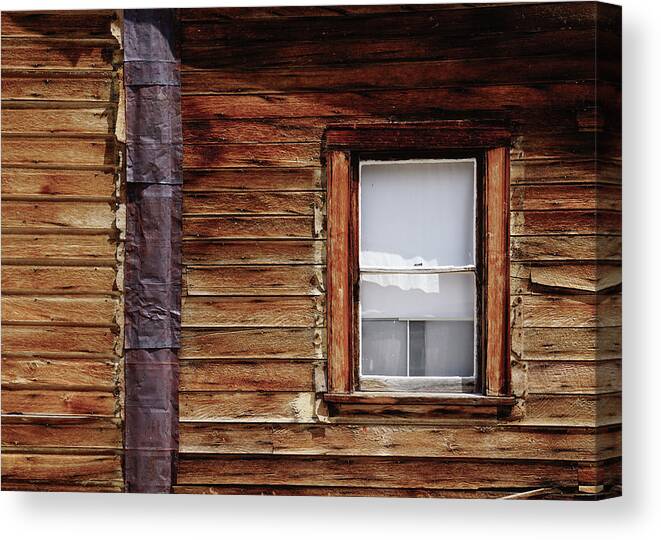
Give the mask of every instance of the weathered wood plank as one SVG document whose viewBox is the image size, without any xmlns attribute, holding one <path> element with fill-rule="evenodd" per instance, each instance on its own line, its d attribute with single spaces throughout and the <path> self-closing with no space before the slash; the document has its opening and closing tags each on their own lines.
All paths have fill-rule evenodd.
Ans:
<svg viewBox="0 0 661 540">
<path fill-rule="evenodd" d="M 617 359 L 621 358 L 621 332 L 619 328 L 515 328 L 512 332 L 512 352 L 519 358 L 525 360 L 596 360 Z"/>
<path fill-rule="evenodd" d="M 81 165 L 102 167 L 115 165 L 117 157 L 114 147 L 114 141 L 110 139 L 76 138 L 61 139 L 11 136 L 2 138 L 2 150 L 3 164 L 11 164 L 40 165 L 46 164 L 55 165 Z"/>
<path fill-rule="evenodd" d="M 185 329 L 182 333 L 182 347 L 180 354 L 181 359 L 209 358 L 323 358 L 323 352 L 324 330 L 318 328 L 292 329 L 277 328 L 279 329 L 245 329 L 199 330 Z"/>
<path fill-rule="evenodd" d="M 531 266 L 529 272 L 531 284 L 537 286 L 580 291 L 599 292 L 622 284 L 621 265 L 613 265 L 596 263 L 581 265 L 557 265 Z"/>
<path fill-rule="evenodd" d="M 230 214 L 261 215 L 266 214 L 308 216 L 314 215 L 314 207 L 321 207 L 321 199 L 320 194 L 311 191 L 305 192 L 235 192 L 227 193 L 219 192 L 203 193 L 199 192 L 187 193 L 184 199 L 184 214 Z"/>
<path fill-rule="evenodd" d="M 68 235 L 64 234 L 52 235 L 26 234 L 3 234 L 2 253 L 3 264 L 9 264 L 23 260 L 31 260 L 36 264 L 43 260 L 45 264 L 62 262 L 68 265 L 85 264 L 111 266 L 115 266 L 115 242 L 113 238 L 106 235 Z"/>
<path fill-rule="evenodd" d="M 90 297 L 18 296 L 2 295 L 2 323 L 36 324 L 44 323 L 86 326 L 90 325 L 112 327 L 115 323 L 115 312 L 117 308 L 117 300 L 107 297 Z"/>
<path fill-rule="evenodd" d="M 197 297 L 183 297 L 182 316 L 182 326 L 194 327 L 318 327 L 324 325 L 325 305 L 324 296 L 282 297 Z"/>
<path fill-rule="evenodd" d="M 87 109 L 37 108 L 8 108 L 2 108 L 2 125 L 3 133 L 14 134 L 30 134 L 34 133 L 45 134 L 94 134 L 98 135 L 112 133 L 115 113 L 112 107 L 91 108 Z"/>
<path fill-rule="evenodd" d="M 200 112 L 205 126 L 217 124 L 216 117 L 220 118 L 222 123 L 218 130 L 229 124 L 238 132 L 227 130 L 225 134 L 232 137 L 232 143 L 216 142 L 185 145 L 185 162 L 189 168 L 245 168 L 253 166 L 274 168 L 317 167 L 320 163 L 319 133 L 331 125 L 353 122 L 368 124 L 375 121 L 388 122 L 394 120 L 417 120 L 421 115 L 426 120 L 444 119 L 451 115 L 424 111 L 398 114 L 394 109 L 390 113 L 358 109 L 360 103 L 349 96 L 344 96 L 348 103 L 356 104 L 353 114 L 339 111 L 318 119 L 319 123 L 312 134 L 302 142 L 290 142 L 292 125 L 297 126 L 302 119 L 281 116 L 292 113 L 291 107 L 272 114 L 264 111 L 255 111 L 256 120 L 249 120 L 249 133 L 242 134 L 243 124 L 251 118 L 251 106 L 247 104 L 234 104 L 232 100 L 261 98 L 261 102 L 271 103 L 295 97 L 295 94 L 278 94 L 266 96 L 202 96 L 198 99 L 222 98 L 227 100 L 229 105 L 236 108 L 244 117 L 228 120 L 233 113 L 218 109 Z M 576 112 L 572 107 L 540 111 L 526 109 L 528 125 L 519 127 L 519 134 L 513 139 L 511 153 L 512 160 L 568 159 L 579 157 L 608 155 L 615 159 L 621 156 L 621 145 L 616 138 L 600 139 L 596 147 L 593 133 L 575 131 Z M 476 118 L 502 116 L 503 111 L 481 111 L 469 113 Z M 556 126 L 553 131 L 540 131 L 540 124 L 545 120 Z M 465 115 L 472 110 L 467 104 L 466 108 L 459 107 L 460 114 Z M 368 105 L 380 101 L 380 96 L 374 95 Z M 510 121 L 521 124 L 521 120 L 509 114 Z M 306 126 L 311 120 L 306 116 L 302 120 Z M 291 104 L 294 109 L 301 109 L 299 104 Z M 565 119 L 556 118 L 555 114 L 563 114 Z M 592 183 L 596 176 L 593 163 Z M 304 99 L 308 94 L 301 94 L 299 99 Z M 255 143 L 258 134 L 262 139 Z M 318 109 L 315 102 L 310 107 Z M 372 114 L 367 121 L 364 116 Z M 196 114 L 189 108 L 189 114 Z"/>
<path fill-rule="evenodd" d="M 348 457 L 338 458 L 324 457 L 256 456 L 249 455 L 205 457 L 181 455 L 178 479 L 179 484 L 239 484 L 329 486 L 357 486 L 415 488 L 504 488 L 518 486 L 576 485 L 576 468 L 574 464 L 558 462 L 526 462 L 487 460 L 481 461 L 445 460 L 418 458 Z"/>
<path fill-rule="evenodd" d="M 2 386 L 19 389 L 56 388 L 75 390 L 93 390 L 111 392 L 118 386 L 119 368 L 117 363 L 109 360 L 59 359 L 19 358 L 3 357 L 2 362 Z"/>
<path fill-rule="evenodd" d="M 552 327 L 594 327 L 598 326 L 609 327 L 621 325 L 621 295 L 582 295 L 560 296 L 538 295 L 513 297 L 512 322 L 514 326 L 547 328 Z"/>
<path fill-rule="evenodd" d="M 216 495 L 251 495 L 268 496 L 343 497 L 383 497 L 406 498 L 438 498 L 461 499 L 500 499 L 507 495 L 513 495 L 521 492 L 520 488 L 516 491 L 479 489 L 460 490 L 456 489 L 415 489 L 381 488 L 324 487 L 293 486 L 246 485 L 174 485 L 173 492 L 177 494 Z"/>
<path fill-rule="evenodd" d="M 554 361 L 549 362 L 539 361 L 528 361 L 526 366 L 527 384 L 527 392 L 532 393 L 576 393 L 580 394 L 595 393 L 611 393 L 621 390 L 621 360 L 607 360 L 598 362 Z"/>
<path fill-rule="evenodd" d="M 614 157 L 601 155 L 588 159 L 583 158 L 541 159 L 534 159 L 512 160 L 511 165 L 511 184 L 543 184 L 547 186 L 554 184 L 574 184 L 578 183 L 591 184 L 602 184 L 621 185 L 621 179 L 620 164 L 614 160 L 604 160 L 605 157 Z"/>
<path fill-rule="evenodd" d="M 319 144 L 294 143 L 290 144 L 221 144 L 211 143 L 209 144 L 184 144 L 184 166 L 188 168 L 248 167 L 252 166 L 265 167 L 314 167 L 320 165 Z"/>
<path fill-rule="evenodd" d="M 83 198 L 88 197 L 111 199 L 114 195 L 115 186 L 113 174 L 109 172 L 93 171 L 74 171 L 60 170 L 12 168 L 7 167 L 2 170 L 2 192 L 4 197 L 10 196 L 17 197 L 27 196 Z"/>
<path fill-rule="evenodd" d="M 287 64 L 276 68 L 242 69 L 238 63 L 221 70 L 197 71 L 183 71 L 183 86 L 185 93 L 203 95 L 234 92 L 239 93 L 261 92 L 265 89 L 274 92 L 316 91 L 320 90 L 347 91 L 365 89 L 428 88 L 462 84 L 507 83 L 553 82 L 570 78 L 578 80 L 592 79 L 595 75 L 594 54 L 580 53 L 573 55 L 545 56 L 543 60 L 532 58 L 527 62 L 521 62 L 519 57 L 463 59 L 450 59 L 444 60 L 347 64 L 340 66 L 304 65 L 293 68 Z M 249 49 L 264 53 L 264 63 L 268 63 L 264 48 L 249 44 L 237 52 L 244 56 Z M 303 48 L 299 42 L 284 45 L 284 54 L 291 54 Z M 324 44 L 310 44 L 310 53 L 322 49 Z M 343 51 L 345 44 L 339 43 L 339 54 L 351 55 L 350 51 Z M 228 51 L 229 46 L 218 49 L 221 54 Z M 419 45 L 410 52 L 421 49 Z M 310 57 L 300 56 L 307 61 Z M 334 55 L 331 61 L 337 61 Z"/>
<path fill-rule="evenodd" d="M 421 37 L 427 34 L 439 34 L 449 37 L 463 37 L 465 33 L 488 34 L 535 32 L 542 30 L 582 29 L 594 27 L 597 14 L 596 6 L 587 3 L 574 6 L 563 4 L 551 4 L 492 6 L 477 10 L 472 8 L 416 12 L 388 13 L 369 13 L 361 16 L 347 17 L 302 17 L 283 21 L 279 18 L 250 20 L 245 20 L 238 24 L 234 21 L 217 18 L 206 21 L 189 21 L 184 25 L 183 38 L 202 46 L 208 46 L 219 41 L 263 41 L 271 43 L 293 39 L 301 41 L 324 39 L 337 40 L 360 37 L 378 39 L 414 34 Z M 608 21 L 604 19 L 602 28 L 616 30 Z M 558 41 L 562 39 L 564 33 L 558 32 Z"/>
<path fill-rule="evenodd" d="M 185 421 L 199 420 L 208 421 L 235 421 L 239 420 L 249 422 L 272 421 L 309 422 L 313 420 L 314 412 L 315 396 L 314 392 L 188 392 L 180 392 L 180 420 Z"/>
<path fill-rule="evenodd" d="M 535 185 L 513 186 L 511 193 L 511 210 L 600 210 L 621 211 L 621 188 L 613 185 L 573 185 L 537 184 Z"/>
<path fill-rule="evenodd" d="M 589 260 L 608 261 L 621 261 L 621 238 L 617 236 L 607 236 L 558 235 L 554 236 L 529 236 L 511 237 L 511 257 L 513 261 L 561 261 L 565 260 L 574 261 Z"/>
<path fill-rule="evenodd" d="M 525 400 L 525 417 L 517 423 L 523 424 L 543 426 L 603 426 L 621 423 L 621 394 L 585 395 L 555 395 L 529 394 Z"/>
<path fill-rule="evenodd" d="M 110 44 L 101 44 L 91 45 L 73 40 L 67 41 L 30 40 L 29 44 L 23 39 L 3 38 L 2 68 L 45 69 L 84 70 L 103 70 L 110 71 L 112 67 L 111 61 L 115 47 Z"/>
<path fill-rule="evenodd" d="M 70 229 L 85 229 L 93 232 L 104 231 L 112 231 L 115 221 L 115 203 L 98 202 L 28 201 L 12 201 L 3 201 L 2 208 L 2 228 L 16 228 L 39 229 L 45 232 L 60 230 L 64 232 Z"/>
<path fill-rule="evenodd" d="M 378 13 L 394 13 L 428 11 L 445 11 L 453 9 L 465 9 L 467 4 L 452 3 L 448 4 L 404 4 L 322 6 L 273 6 L 205 8 L 181 9 L 181 21 L 199 21 L 228 20 L 290 18 L 331 16 L 335 17 L 351 15 L 374 15 Z M 478 4 L 470 4 L 471 9 L 492 8 L 498 4 L 492 3 L 482 3 Z"/>
<path fill-rule="evenodd" d="M 183 125 L 186 140 L 191 143 L 216 143 L 252 144 L 259 143 L 313 143 L 321 139 L 328 123 L 348 123 L 356 121 L 356 117 L 335 117 L 331 118 L 304 117 L 300 118 L 261 118 L 237 119 L 215 118 L 192 120 L 186 120 Z M 368 123 L 374 119 L 365 117 L 360 120 Z M 201 146 L 192 146 L 191 150 L 197 150 Z"/>
<path fill-rule="evenodd" d="M 248 217 L 236 216 L 228 217 L 184 217 L 183 222 L 184 237 L 195 238 L 220 238 L 224 239 L 247 238 L 315 238 L 315 219 L 311 216 L 252 216 Z"/>
<path fill-rule="evenodd" d="M 188 240 L 183 242 L 183 254 L 184 264 L 191 265 L 225 265 L 248 264 L 262 265 L 267 264 L 319 264 L 325 261 L 325 242 L 320 240 L 222 240 L 218 241 L 204 240 Z"/>
<path fill-rule="evenodd" d="M 200 267 L 191 266 L 187 267 L 185 282 L 188 295 L 319 295 L 325 290 L 323 276 L 323 268 L 319 266 L 301 265 L 294 266 L 234 266 Z"/>
<path fill-rule="evenodd" d="M 315 367 L 313 363 L 297 361 L 275 361 L 262 360 L 258 361 L 183 361 L 180 366 L 180 391 L 304 391 L 308 392 L 314 390 L 314 373 Z"/>
<path fill-rule="evenodd" d="M 290 191 L 319 190 L 322 186 L 322 179 L 321 168 L 246 168 L 210 170 L 184 169 L 185 182 L 183 186 L 184 192 L 205 192 L 242 190 L 261 191 L 285 190 Z"/>
<path fill-rule="evenodd" d="M 65 35 L 70 38 L 112 38 L 110 31 L 110 25 L 113 13 L 109 10 L 101 11 L 63 11 L 9 11 L 3 12 L 2 23 L 2 36 L 31 37 L 43 37 L 47 36 L 58 37 Z"/>
<path fill-rule="evenodd" d="M 67 71 L 23 70 L 17 69 L 5 70 L 3 65 L 3 74 L 1 82 L 3 100 L 20 101 L 48 101 L 50 106 L 55 102 L 79 102 L 83 101 L 96 102 L 109 102 L 115 99 L 112 87 L 111 72 Z M 97 106 L 101 105 L 93 103 Z"/>
<path fill-rule="evenodd" d="M 3 416 L 2 421 L 2 438 L 3 454 L 13 448 L 29 447 L 36 448 L 59 448 L 122 449 L 122 430 L 121 421 L 117 419 L 86 417 L 69 418 L 65 417 L 39 417 Z"/>
<path fill-rule="evenodd" d="M 3 388 L 2 414 L 84 415 L 114 416 L 118 405 L 117 400 L 112 391 L 101 392 L 97 391 L 51 390 L 24 390 Z"/>
<path fill-rule="evenodd" d="M 19 482 L 41 486 L 45 483 L 55 483 L 60 486 L 72 483 L 86 486 L 95 491 L 98 485 L 119 487 L 123 486 L 122 469 L 122 457 L 118 455 L 114 456 L 87 455 L 45 454 L 16 454 L 3 452 L 2 467 L 2 476 L 3 484 Z"/>
<path fill-rule="evenodd" d="M 214 155 L 211 145 L 232 144 L 280 144 L 284 145 L 301 144 L 313 144 L 321 140 L 329 125 L 371 124 L 392 121 L 420 120 L 419 116 L 402 114 L 394 116 L 381 112 L 373 113 L 356 111 L 351 115 L 336 114 L 317 117 L 307 116 L 301 117 L 283 116 L 229 118 L 220 116 L 187 120 L 184 125 L 186 141 L 191 144 L 189 151 L 199 154 L 190 158 L 198 161 Z M 519 131 L 529 131 L 527 138 L 517 140 L 514 157 L 518 159 L 534 160 L 534 154 L 548 160 L 552 150 L 562 150 L 562 160 L 576 159 L 575 154 L 590 155 L 594 153 L 595 140 L 575 130 L 577 111 L 573 106 L 565 109 L 543 110 L 531 109 L 529 115 L 520 118 L 515 114 L 509 113 L 516 122 Z M 555 148 L 551 141 L 537 133 L 544 118 L 550 116 L 555 133 Z M 591 170 L 578 159 L 579 169 L 574 173 L 580 180 L 588 178 L 594 183 L 597 174 L 593 162 Z M 447 118 L 438 111 L 434 113 L 425 113 L 424 120 Z M 493 114 L 485 110 L 480 116 L 490 117 L 504 114 L 500 112 Z M 607 167 L 603 177 L 616 176 Z M 619 144 L 612 141 L 610 147 L 619 152 Z M 284 96 L 288 94 L 268 94 L 262 98 Z M 286 147 L 279 151 L 285 155 Z M 529 158 L 531 150 L 537 151 Z M 267 149 L 258 149 L 263 154 Z M 473 115 L 464 111 L 463 115 Z M 520 165 L 518 175 L 522 174 Z M 569 168 L 564 164 L 563 170 Z M 255 159 L 261 159 L 256 154 Z"/>
<path fill-rule="evenodd" d="M 14 266 L 4 265 L 2 269 L 2 290 L 5 295 L 15 293 L 58 294 L 110 294 L 113 290 L 116 272 L 113 268 L 101 267 L 72 267 L 26 266 Z"/>
<path fill-rule="evenodd" d="M 481 112 L 508 110 L 514 116 L 518 107 L 525 102 L 526 108 L 518 114 L 531 115 L 544 111 L 548 114 L 560 113 L 564 110 L 575 110 L 585 103 L 596 101 L 594 83 L 554 83 L 535 85 L 497 85 L 474 87 L 468 91 L 464 88 L 413 89 L 409 90 L 376 90 L 332 93 L 314 92 L 279 94 L 182 96 L 182 108 L 189 120 L 207 120 L 215 118 L 282 118 L 356 116 L 373 115 L 387 117 L 399 115 L 438 115 L 440 102 L 445 113 L 471 111 L 475 116 Z M 612 107 L 617 103 L 617 91 L 605 85 L 603 98 L 613 97 Z"/>
<path fill-rule="evenodd" d="M 349 66 L 353 64 L 404 61 L 434 61 L 471 60 L 519 57 L 523 54 L 534 64 L 536 56 L 568 56 L 575 57 L 594 52 L 595 29 L 564 31 L 560 40 L 557 32 L 542 32 L 514 34 L 467 33 L 460 38 L 445 36 L 438 32 L 432 35 L 421 35 L 376 39 L 364 37 L 336 40 L 321 38 L 311 41 L 291 40 L 274 42 L 219 42 L 197 46 L 194 42 L 183 48 L 184 91 L 186 87 L 185 71 L 204 70 L 220 70 L 242 66 L 264 69 L 315 66 Z M 617 66 L 604 62 L 604 80 L 617 81 Z M 617 40 L 611 33 L 604 33 L 602 42 L 605 50 L 616 49 Z M 521 82 L 515 75 L 519 72 L 513 69 L 512 78 L 514 82 Z M 572 70 L 568 68 L 566 77 L 581 69 L 577 67 Z"/>
<path fill-rule="evenodd" d="M 356 425 L 278 424 L 234 424 L 182 423 L 181 428 L 181 451 L 187 453 L 315 455 L 342 456 L 378 456 L 501 459 L 593 460 L 599 456 L 616 457 L 621 451 L 618 437 L 598 440 L 594 430 L 540 430 L 533 428 L 521 428 L 457 426 L 445 427 L 360 424 Z"/>
<path fill-rule="evenodd" d="M 37 355 L 48 353 L 58 353 L 62 355 L 70 355 L 79 354 L 86 355 L 90 354 L 108 356 L 112 356 L 117 337 L 111 328 L 98 327 L 12 326 L 3 324 L 3 352 L 8 355 L 14 353 Z"/>
<path fill-rule="evenodd" d="M 512 236 L 531 235 L 585 234 L 601 234 L 617 235 L 622 233 L 622 222 L 621 213 L 612 211 L 592 210 L 553 210 L 551 211 L 535 211 L 511 212 L 511 232 Z"/>
</svg>

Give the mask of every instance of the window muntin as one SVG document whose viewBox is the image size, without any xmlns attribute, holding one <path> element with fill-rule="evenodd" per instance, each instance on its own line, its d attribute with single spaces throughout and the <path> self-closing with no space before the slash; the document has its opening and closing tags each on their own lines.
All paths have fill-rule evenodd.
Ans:
<svg viewBox="0 0 661 540">
<path fill-rule="evenodd" d="M 477 371 L 476 205 L 477 159 L 436 159 L 432 160 L 361 161 L 359 165 L 360 273 L 360 344 L 359 388 L 365 390 L 441 391 L 474 391 Z"/>
</svg>

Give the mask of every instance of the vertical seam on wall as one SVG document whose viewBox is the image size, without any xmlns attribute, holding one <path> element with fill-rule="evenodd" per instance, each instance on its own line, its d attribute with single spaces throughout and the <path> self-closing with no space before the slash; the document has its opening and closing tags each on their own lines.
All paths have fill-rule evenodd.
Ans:
<svg viewBox="0 0 661 540">
<path fill-rule="evenodd" d="M 181 332 L 181 254 L 182 162 L 183 144 L 180 108 L 180 89 L 177 14 L 173 9 L 124 10 L 124 69 L 126 137 L 125 167 L 127 211 L 126 226 L 125 291 L 125 485 L 128 492 L 168 493 L 176 480 L 178 445 L 178 354 Z"/>
</svg>

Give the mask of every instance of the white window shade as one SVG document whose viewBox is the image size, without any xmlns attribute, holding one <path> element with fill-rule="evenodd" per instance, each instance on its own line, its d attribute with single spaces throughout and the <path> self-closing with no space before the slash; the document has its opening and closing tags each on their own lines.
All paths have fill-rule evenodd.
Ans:
<svg viewBox="0 0 661 540">
<path fill-rule="evenodd" d="M 466 380 L 474 382 L 476 370 L 476 319 L 475 211 L 476 160 L 368 161 L 360 163 L 360 310 L 361 314 L 360 369 L 361 380 L 378 388 L 412 389 L 422 391 L 462 387 Z"/>
<path fill-rule="evenodd" d="M 446 160 L 442 161 L 414 162 L 361 162 L 361 222 L 361 244 L 360 261 L 361 267 L 425 268 L 444 266 L 464 266 L 474 264 L 474 242 L 475 160 Z"/>
<path fill-rule="evenodd" d="M 474 320 L 475 277 L 471 271 L 467 273 L 421 274 L 375 274 L 361 273 L 360 292 L 361 312 L 363 318 L 392 318 L 413 319 Z"/>
</svg>

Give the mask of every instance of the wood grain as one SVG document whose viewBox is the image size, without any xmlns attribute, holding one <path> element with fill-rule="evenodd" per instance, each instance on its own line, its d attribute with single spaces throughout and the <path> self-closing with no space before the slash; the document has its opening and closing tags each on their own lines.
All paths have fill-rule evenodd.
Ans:
<svg viewBox="0 0 661 540">
<path fill-rule="evenodd" d="M 184 299 L 182 309 L 182 325 L 191 327 L 319 327 L 324 325 L 325 306 L 323 296 L 291 297 L 192 297 Z"/>
<path fill-rule="evenodd" d="M 191 296 L 224 295 L 272 295 L 276 296 L 287 295 L 320 295 L 325 291 L 322 267 L 309 265 L 283 266 L 273 266 L 253 265 L 251 266 L 212 266 L 206 267 L 188 266 L 186 278 L 187 294 Z"/>
<path fill-rule="evenodd" d="M 117 405 L 116 399 L 112 392 L 61 390 L 33 390 L 3 389 L 2 414 L 28 414 L 51 415 L 83 415 L 114 416 Z"/>
<path fill-rule="evenodd" d="M 500 459 L 534 459 L 542 455 L 561 460 L 593 460 L 597 455 L 612 456 L 618 452 L 618 438 L 600 440 L 603 446 L 595 447 L 595 432 L 591 430 L 551 430 L 541 433 L 532 428 L 511 428 L 459 426 L 443 427 L 364 424 L 350 425 L 280 424 L 230 424 L 218 425 L 198 423 L 183 423 L 182 428 L 182 451 L 186 453 L 217 454 L 242 454 L 318 455 L 341 456 L 375 456 Z"/>
<path fill-rule="evenodd" d="M 54 388 L 77 390 L 91 390 L 112 392 L 116 386 L 119 375 L 118 363 L 111 360 L 57 359 L 20 358 L 2 357 L 2 382 L 3 388 L 25 389 Z"/>
<path fill-rule="evenodd" d="M 341 151 L 333 151 L 328 154 L 329 177 L 328 182 L 328 283 L 328 355 L 331 360 L 328 365 L 328 384 L 330 391 L 341 393 L 351 391 L 352 362 L 353 302 L 350 261 L 352 260 L 350 240 L 350 229 L 352 208 L 351 193 L 351 164 L 349 155 Z"/>
<path fill-rule="evenodd" d="M 54 198 L 86 199 L 87 198 L 111 200 L 114 196 L 114 178 L 112 172 L 63 170 L 33 169 L 22 168 L 16 169 L 8 168 L 3 168 L 2 181 L 2 187 L 3 197 L 28 198 L 38 197 L 43 199 Z"/>
<path fill-rule="evenodd" d="M 260 329 L 243 329 L 199 330 L 185 329 L 182 333 L 182 350 L 180 354 L 181 359 L 195 358 L 320 358 L 324 356 L 323 352 L 324 330 L 316 328 L 264 328 Z"/>
<path fill-rule="evenodd" d="M 182 361 L 180 368 L 180 391 L 189 391 L 309 391 L 314 390 L 314 374 L 315 366 L 312 362 L 263 360 L 253 361 L 226 361 Z"/>
<path fill-rule="evenodd" d="M 23 451 L 27 448 L 90 449 L 121 449 L 123 441 L 120 420 L 89 417 L 41 417 L 11 416 L 2 417 L 3 433 L 2 441 L 3 455 L 13 449 Z"/>
<path fill-rule="evenodd" d="M 4 294 L 18 293 L 23 294 L 29 293 L 40 294 L 100 294 L 107 295 L 112 294 L 116 275 L 115 269 L 108 267 L 77 267 L 73 266 L 63 267 L 41 266 L 14 266 L 4 265 L 2 269 L 2 290 Z"/>
<path fill-rule="evenodd" d="M 185 421 L 198 420 L 219 422 L 240 420 L 249 422 L 272 421 L 308 422 L 313 420 L 315 396 L 313 392 L 180 392 L 180 420 Z"/>
<path fill-rule="evenodd" d="M 534 462 L 445 460 L 417 458 L 404 458 L 396 460 L 382 457 L 356 458 L 267 456 L 183 456 L 181 457 L 178 481 L 182 484 L 214 484 L 218 483 L 243 485 L 256 484 L 279 485 L 387 487 L 412 488 L 477 488 L 488 485 L 494 488 L 504 488 L 517 486 L 572 485 L 576 480 L 576 468 L 571 463 L 551 462 Z"/>
<path fill-rule="evenodd" d="M 6 69 L 3 62 L 3 75 L 1 83 L 3 101 L 9 106 L 17 102 L 44 102 L 51 105 L 55 102 L 93 102 L 89 104 L 99 106 L 101 102 L 110 102 L 113 98 L 111 72 L 95 71 L 61 71 L 59 66 L 52 66 L 58 70 L 34 69 L 29 70 L 18 68 Z M 35 51 L 35 56 L 39 56 L 39 51 Z"/>
<path fill-rule="evenodd" d="M 37 229 L 41 231 L 58 230 L 65 232 L 69 229 L 82 229 L 94 232 L 105 231 L 110 232 L 115 222 L 115 206 L 108 203 L 78 202 L 67 202 L 51 201 L 45 204 L 39 201 L 7 201 L 3 203 L 2 222 L 3 229 Z"/>
<path fill-rule="evenodd" d="M 68 486 L 72 484 L 86 486 L 91 491 L 96 491 L 98 486 L 119 488 L 122 484 L 121 456 L 85 455 L 27 454 L 3 453 L 2 468 L 2 475 L 7 483 L 14 483 L 35 484 L 40 487 L 45 483 L 50 483 Z"/>
<path fill-rule="evenodd" d="M 186 265 L 225 265 L 248 264 L 253 265 L 276 264 L 321 264 L 325 258 L 324 242 L 317 240 L 223 240 L 217 241 L 189 240 L 183 242 L 183 260 Z"/>
<path fill-rule="evenodd" d="M 11 326 L 6 323 L 3 327 L 3 350 L 5 354 L 17 353 L 35 355 L 48 353 L 67 354 L 98 355 L 109 356 L 113 354 L 117 337 L 113 329 L 100 327 L 24 326 Z"/>
</svg>

